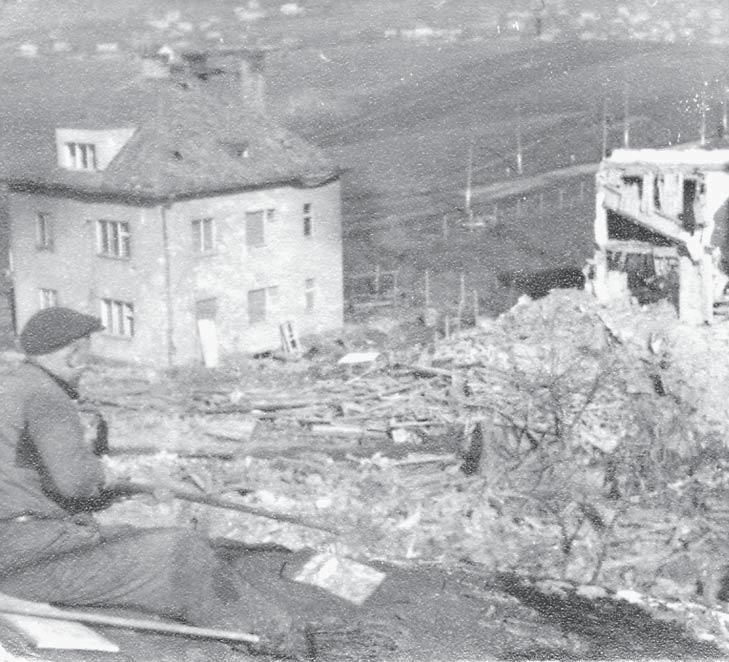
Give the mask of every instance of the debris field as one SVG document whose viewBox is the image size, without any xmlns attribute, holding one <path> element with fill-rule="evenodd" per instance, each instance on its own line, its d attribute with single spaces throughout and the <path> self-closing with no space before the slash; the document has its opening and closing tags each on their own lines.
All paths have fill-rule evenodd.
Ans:
<svg viewBox="0 0 729 662">
<path fill-rule="evenodd" d="M 272 543 L 291 549 L 328 551 L 388 569 L 393 593 L 384 612 L 395 618 L 392 605 L 409 594 L 396 616 L 411 632 L 401 659 L 455 659 L 486 654 L 496 658 L 693 657 L 729 654 L 729 611 L 723 603 L 726 540 L 729 455 L 723 444 L 729 416 L 725 396 L 729 371 L 720 359 L 729 345 L 729 323 L 696 329 L 682 325 L 665 302 L 642 307 L 624 301 L 601 307 L 585 292 L 558 289 L 539 301 L 523 300 L 508 312 L 448 339 L 397 348 L 351 336 L 321 341 L 299 360 L 237 358 L 216 371 L 193 368 L 163 372 L 142 367 L 98 365 L 85 377 L 83 411 L 90 421 L 98 410 L 109 424 L 109 453 L 104 462 L 110 477 L 156 486 L 155 494 L 123 499 L 98 515 L 102 523 L 193 527 L 209 535 L 253 546 Z M 174 489 L 302 518 L 316 528 L 171 498 Z M 429 625 L 417 616 L 422 607 L 426 616 L 452 625 L 450 636 L 426 637 Z M 444 586 L 428 609 L 411 593 L 441 579 Z M 337 361 L 349 352 L 367 350 L 367 363 L 342 365 Z"/>
</svg>

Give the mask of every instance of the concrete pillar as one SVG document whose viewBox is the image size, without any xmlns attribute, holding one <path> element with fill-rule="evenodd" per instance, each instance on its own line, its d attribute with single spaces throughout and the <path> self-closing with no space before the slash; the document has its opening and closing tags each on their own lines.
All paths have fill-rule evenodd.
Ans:
<svg viewBox="0 0 729 662">
<path fill-rule="evenodd" d="M 679 255 L 679 299 L 678 304 L 680 320 L 692 324 L 702 324 L 705 320 L 705 310 L 703 302 L 704 296 L 701 262 L 695 263 L 686 255 Z"/>
<path fill-rule="evenodd" d="M 703 314 L 703 321 L 710 324 L 713 320 L 714 288 L 714 276 L 715 272 L 713 259 L 710 253 L 705 253 L 700 263 L 701 279 L 701 286 L 702 290 L 701 295 Z"/>
<path fill-rule="evenodd" d="M 607 244 L 608 240 L 607 212 L 604 206 L 605 193 L 603 188 L 602 177 L 598 174 L 596 181 L 595 204 L 595 210 L 594 233 L 595 241 L 598 246 L 603 247 Z"/>
</svg>

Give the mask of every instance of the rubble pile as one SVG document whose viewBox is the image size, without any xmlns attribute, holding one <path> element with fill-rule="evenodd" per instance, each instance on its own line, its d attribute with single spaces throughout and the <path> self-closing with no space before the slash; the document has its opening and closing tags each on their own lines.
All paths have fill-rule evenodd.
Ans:
<svg viewBox="0 0 729 662">
<path fill-rule="evenodd" d="M 89 376 L 84 391 L 109 421 L 111 454 L 106 460 L 110 475 L 217 494 L 237 502 L 307 517 L 337 531 L 338 535 L 241 513 L 168 499 L 141 497 L 121 501 L 101 516 L 112 523 L 193 525 L 211 535 L 249 543 L 274 542 L 293 548 L 335 549 L 355 558 L 451 564 L 469 560 L 491 569 L 600 585 L 652 599 L 692 601 L 700 606 L 683 611 L 688 623 L 708 636 L 723 636 L 723 622 L 707 607 L 721 588 L 720 553 L 729 521 L 726 450 L 723 435 L 729 424 L 723 385 L 729 381 L 729 372 L 720 360 L 729 344 L 729 324 L 697 329 L 680 325 L 668 305 L 602 307 L 581 291 L 556 291 L 540 301 L 524 301 L 499 318 L 435 344 L 387 349 L 363 367 L 338 365 L 347 343 L 298 361 L 241 360 L 218 371 L 189 370 L 164 373 L 131 367 L 100 367 Z"/>
</svg>

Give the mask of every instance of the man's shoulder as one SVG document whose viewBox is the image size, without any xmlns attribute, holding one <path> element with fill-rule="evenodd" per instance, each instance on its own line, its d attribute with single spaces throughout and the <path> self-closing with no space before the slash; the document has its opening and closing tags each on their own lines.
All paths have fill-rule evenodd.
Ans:
<svg viewBox="0 0 729 662">
<path fill-rule="evenodd" d="M 64 393 L 42 369 L 25 360 L 23 355 L 12 355 L 8 357 L 4 353 L 0 355 L 0 392 L 7 396 L 13 396 L 21 399 L 33 395 L 44 395 L 51 398 L 55 396 L 62 397 Z"/>
</svg>

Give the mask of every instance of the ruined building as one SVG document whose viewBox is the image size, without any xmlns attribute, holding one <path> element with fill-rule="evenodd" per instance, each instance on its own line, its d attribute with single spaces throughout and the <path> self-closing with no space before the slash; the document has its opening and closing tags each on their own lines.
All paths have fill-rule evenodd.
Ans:
<svg viewBox="0 0 729 662">
<path fill-rule="evenodd" d="M 590 267 L 590 284 L 596 296 L 602 300 L 629 292 L 641 302 L 665 298 L 674 303 L 681 319 L 691 323 L 709 323 L 726 307 L 725 292 L 729 270 L 729 238 L 727 209 L 729 204 L 729 144 L 714 146 L 686 146 L 658 149 L 617 149 L 603 161 L 597 174 L 595 231 L 596 253 Z"/>
<path fill-rule="evenodd" d="M 106 329 L 93 337 L 93 352 L 104 357 L 166 365 L 200 361 L 205 347 L 216 353 L 255 353 L 281 347 L 281 324 L 293 323 L 298 335 L 340 328 L 343 320 L 341 214 L 339 172 L 318 150 L 271 121 L 264 112 L 260 54 L 228 50 L 223 52 L 156 53 L 146 58 L 120 58 L 106 64 L 71 60 L 44 65 L 55 70 L 35 80 L 50 87 L 36 90 L 38 109 L 21 129 L 4 129 L 2 170 L 10 227 L 13 282 L 18 328 L 40 307 L 62 305 L 100 316 Z"/>
</svg>

